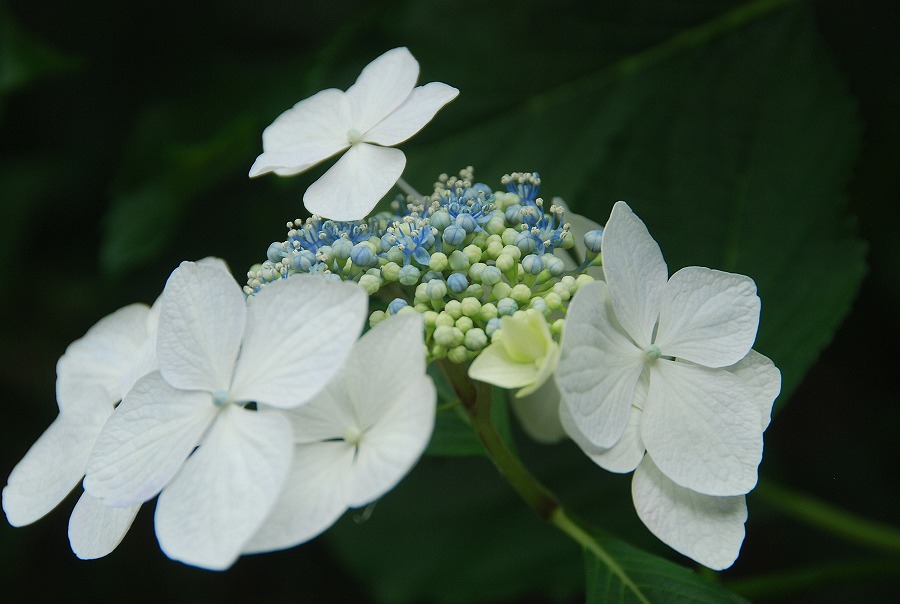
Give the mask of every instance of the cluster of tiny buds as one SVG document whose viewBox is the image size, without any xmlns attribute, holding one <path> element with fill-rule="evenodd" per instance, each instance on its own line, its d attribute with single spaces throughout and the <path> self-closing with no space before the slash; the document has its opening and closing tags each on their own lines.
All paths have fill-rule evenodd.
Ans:
<svg viewBox="0 0 900 604">
<path fill-rule="evenodd" d="M 429 360 L 445 358 L 457 363 L 470 360 L 489 344 L 500 327 L 500 317 L 531 309 L 544 313 L 556 334 L 560 332 L 567 303 L 581 285 L 593 279 L 583 272 L 589 264 L 599 264 L 599 254 L 591 253 L 596 237 L 586 244 L 590 260 L 574 269 L 567 252 L 575 243 L 561 205 L 551 204 L 548 212 L 538 194 L 541 178 L 535 173 L 512 173 L 502 177 L 508 191 L 493 191 L 486 185 L 474 182 L 474 170 L 468 166 L 456 176 L 440 175 L 429 198 L 410 196 L 392 203 L 392 211 L 375 215 L 364 222 L 336 222 L 317 217 L 289 222 L 287 240 L 270 244 L 266 261 L 251 268 L 244 291 L 250 297 L 271 282 L 304 272 L 323 275 L 328 279 L 357 281 L 369 294 L 384 299 L 388 307 L 372 312 L 369 323 L 375 325 L 389 315 L 405 312 L 419 312 L 424 316 Z"/>
</svg>

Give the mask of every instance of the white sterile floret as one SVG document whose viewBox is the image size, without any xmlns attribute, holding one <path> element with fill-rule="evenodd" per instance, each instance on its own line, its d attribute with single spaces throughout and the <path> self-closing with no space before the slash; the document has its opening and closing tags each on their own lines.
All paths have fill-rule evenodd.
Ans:
<svg viewBox="0 0 900 604">
<path fill-rule="evenodd" d="M 471 378 L 507 389 L 519 388 L 515 396 L 521 397 L 533 393 L 551 377 L 556 367 L 559 356 L 559 345 L 555 342 L 543 313 L 533 309 L 528 309 L 500 319 L 499 341 L 494 341 L 477 356 L 469 367 L 468 373 Z M 493 338 L 497 340 L 499 335 L 495 334 Z"/>
<path fill-rule="evenodd" d="M 416 87 L 419 70 L 418 63 L 406 48 L 400 47 L 386 52 L 365 67 L 354 85 L 345 92 L 337 89 L 324 90 L 300 102 L 279 116 L 263 133 L 263 151 L 248 173 L 252 178 L 272 171 L 281 176 L 298 174 L 334 155 L 344 153 L 337 163 L 309 188 L 304 195 L 304 204 L 311 213 L 339 221 L 362 220 L 398 180 L 405 166 L 405 154 L 392 147 L 408 139 L 426 125 L 442 107 L 458 95 L 458 90 L 439 81 Z"/>
<path fill-rule="evenodd" d="M 602 255 L 606 281 L 585 284 L 569 306 L 556 380 L 564 401 L 559 414 L 567 433 L 598 465 L 615 472 L 635 471 L 633 495 L 640 518 L 662 541 L 709 567 L 729 567 L 741 546 L 746 513 L 742 495 L 753 488 L 762 451 L 762 432 L 768 424 L 769 413 L 780 388 L 780 374 L 770 360 L 750 349 L 756 334 L 760 306 L 754 282 L 745 276 L 690 266 L 669 277 L 661 253 L 645 227 L 623 201 L 615 205 L 602 238 Z"/>
<path fill-rule="evenodd" d="M 365 293 L 355 284 L 330 282 L 316 276 L 298 276 L 269 285 L 247 305 L 240 287 L 224 268 L 186 262 L 171 274 L 161 300 L 157 352 L 159 370 L 139 379 L 102 430 L 91 455 L 84 484 L 87 491 L 110 507 L 136 505 L 160 493 L 155 516 L 157 537 L 164 552 L 173 559 L 212 569 L 225 569 L 233 563 L 262 524 L 281 492 L 291 464 L 292 436 L 289 422 L 279 414 L 261 413 L 245 406 L 252 402 L 285 409 L 303 404 L 316 395 L 341 368 L 362 327 L 368 302 Z"/>
<path fill-rule="evenodd" d="M 309 540 L 326 530 L 348 509 L 366 505 L 392 489 L 417 461 L 426 447 L 433 429 L 436 405 L 436 390 L 426 371 L 423 318 L 417 313 L 399 313 L 379 323 L 356 343 L 343 371 L 311 403 L 295 409 L 271 412 L 284 414 L 293 425 L 294 439 L 293 464 L 283 492 L 262 528 L 245 547 L 245 552 L 263 552 L 291 547 Z"/>
<path fill-rule="evenodd" d="M 59 415 L 13 470 L 3 491 L 3 508 L 11 525 L 20 526 L 35 522 L 56 507 L 82 480 L 94 443 L 117 404 L 140 376 L 154 369 L 155 357 L 147 352 L 155 343 L 157 313 L 144 304 L 133 304 L 120 309 L 98 322 L 81 338 L 72 343 L 57 363 L 57 399 Z M 95 558 L 105 556 L 117 546 L 130 526 L 139 506 L 132 506 L 116 509 L 114 519 L 102 521 L 106 514 L 101 504 L 85 492 L 71 515 L 69 532 L 72 549 L 80 558 Z"/>
</svg>

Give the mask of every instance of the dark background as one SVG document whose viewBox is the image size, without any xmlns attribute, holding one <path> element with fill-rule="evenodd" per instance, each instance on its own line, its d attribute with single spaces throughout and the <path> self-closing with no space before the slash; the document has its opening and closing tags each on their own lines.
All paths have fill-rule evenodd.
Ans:
<svg viewBox="0 0 900 604">
<path fill-rule="evenodd" d="M 743 5 L 737 2 L 551 3 L 399 2 L 137 2 L 0 2 L 0 263 L 7 277 L 0 293 L 0 380 L 4 410 L 0 439 L 0 473 L 7 474 L 54 417 L 54 364 L 67 345 L 103 316 L 130 302 L 153 302 L 176 263 L 209 255 L 224 257 L 237 276 L 264 256 L 269 242 L 283 237 L 283 223 L 302 214 L 301 192 L 322 170 L 293 179 L 245 178 L 260 148 L 260 132 L 279 112 L 322 87 L 347 87 L 364 64 L 390 47 L 407 44 L 423 65 L 420 82 L 440 80 L 461 88 L 461 96 L 412 142 L 401 146 L 411 159 L 407 180 L 425 189 L 436 175 L 490 156 L 491 166 L 533 158 L 502 123 L 504 113 L 541 109 L 539 100 L 612 64 L 611 91 L 626 61 Z M 482 458 L 429 458 L 362 523 L 352 511 L 330 537 L 285 552 L 243 558 L 227 573 L 206 572 L 169 561 L 158 549 L 152 529 L 152 504 L 145 507 L 123 544 L 103 561 L 81 562 L 67 549 L 66 526 L 74 496 L 33 526 L 16 529 L 0 524 L 0 591 L 7 601 L 96 601 L 369 600 L 578 601 L 581 568 L 576 546 L 545 534 Z M 835 263 L 835 297 L 845 297 L 831 323 L 816 324 L 809 362 L 826 345 L 807 373 L 785 373 L 797 390 L 782 399 L 767 436 L 761 476 L 864 518 L 897 524 L 898 330 L 900 267 L 897 233 L 900 111 L 898 6 L 891 2 L 818 2 L 779 7 L 690 51 L 718 56 L 724 45 L 753 45 L 784 23 L 814 37 L 830 76 L 852 107 L 855 135 L 836 141 L 849 172 L 831 188 L 848 203 L 838 209 L 842 237 L 861 238 L 867 271 Z M 735 566 L 718 577 L 750 597 L 778 601 L 886 601 L 898 592 L 899 554 L 866 547 L 806 526 L 762 494 L 752 493 L 744 550 Z M 556 491 L 577 501 L 588 484 L 605 485 L 597 500 L 617 507 L 579 510 L 638 545 L 677 560 L 643 531 L 630 508 L 627 477 L 602 477 L 567 444 L 553 450 L 529 444 L 518 434 L 524 458 Z M 627 167 L 601 157 L 603 182 L 567 180 L 541 166 L 509 165 L 501 170 L 539 169 L 580 212 L 602 222 L 616 198 L 640 199 L 643 185 L 628 189 Z M 667 210 L 635 206 L 660 241 L 670 265 L 705 264 L 735 271 L 687 233 L 671 228 L 667 212 L 683 211 L 675 204 Z M 560 556 L 551 564 L 524 554 L 512 538 L 502 560 L 477 554 L 494 551 L 496 535 L 481 532 L 459 510 L 472 504 L 486 525 L 492 517 L 514 518 L 547 541 L 530 543 Z M 791 322 L 761 338 L 761 349 L 784 367 L 777 340 L 791 338 Z M 798 179 L 828 180 L 832 168 L 796 160 Z M 544 144 L 565 149 L 572 125 L 561 115 Z M 580 157 L 630 150 L 629 142 L 614 141 L 577 149 Z M 822 254 L 823 286 L 806 303 L 828 305 L 830 255 Z M 765 312 L 783 303 L 777 294 L 766 298 L 766 274 L 747 270 L 760 284 Z M 432 551 L 421 544 L 440 544 L 444 530 L 474 539 Z M 481 490 L 487 489 L 478 504 L 456 502 L 453 493 Z M 747 218 L 754 225 L 779 220 L 761 206 Z M 476 165 L 476 174 L 498 187 L 500 174 Z M 755 91 L 724 88 L 722 93 L 753 102 Z M 731 121 L 697 106 L 695 118 Z M 648 182 L 660 168 L 644 153 Z M 470 142 L 467 155 L 444 141 Z M 815 94 L 801 77 L 796 94 Z M 749 579 L 771 577 L 760 590 Z"/>
</svg>

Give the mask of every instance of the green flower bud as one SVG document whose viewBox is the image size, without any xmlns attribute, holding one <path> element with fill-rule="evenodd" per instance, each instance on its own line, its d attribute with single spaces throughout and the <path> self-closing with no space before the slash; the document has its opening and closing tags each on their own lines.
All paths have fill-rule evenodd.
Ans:
<svg viewBox="0 0 900 604">
<path fill-rule="evenodd" d="M 462 316 L 456 320 L 455 327 L 465 334 L 466 332 L 474 327 L 474 322 L 470 317 Z"/>
<path fill-rule="evenodd" d="M 517 263 L 521 260 L 522 256 L 522 252 L 518 247 L 514 245 L 509 244 L 504 246 L 502 253 L 506 253 L 511 255 Z"/>
<path fill-rule="evenodd" d="M 464 337 L 462 331 L 455 327 L 445 326 L 442 325 L 435 328 L 433 335 L 434 341 L 438 344 L 447 347 L 448 349 L 462 344 Z"/>
<path fill-rule="evenodd" d="M 455 325 L 455 318 L 445 311 L 441 311 L 435 320 L 435 327 L 445 326 L 452 327 Z"/>
<path fill-rule="evenodd" d="M 491 292 L 491 299 L 495 301 L 508 297 L 512 289 L 510 285 L 506 283 L 501 281 L 493 286 Z"/>
<path fill-rule="evenodd" d="M 462 307 L 461 303 L 457 300 L 451 300 L 446 303 L 444 311 L 450 315 L 455 320 L 462 316 Z"/>
<path fill-rule="evenodd" d="M 386 318 L 386 313 L 381 310 L 377 310 L 372 312 L 369 318 L 369 323 L 370 327 L 374 327 Z"/>
<path fill-rule="evenodd" d="M 481 276 L 484 269 L 487 268 L 487 265 L 481 262 L 474 262 L 470 267 L 468 273 L 470 278 L 473 282 L 477 282 L 481 280 Z"/>
<path fill-rule="evenodd" d="M 496 260 L 501 253 L 503 248 L 503 243 L 499 240 L 491 241 L 489 237 L 487 245 L 486 251 L 488 258 L 492 260 Z"/>
<path fill-rule="evenodd" d="M 459 250 L 454 250 L 449 257 L 449 265 L 452 270 L 462 272 L 468 270 L 470 263 L 466 254 Z"/>
<path fill-rule="evenodd" d="M 557 336 L 561 336 L 565 323 L 565 319 L 560 318 L 553 322 L 550 327 L 553 334 Z"/>
<path fill-rule="evenodd" d="M 408 286 L 416 285 L 421 275 L 420 270 L 415 266 L 410 264 L 402 267 L 400 270 L 398 279 L 401 284 Z"/>
<path fill-rule="evenodd" d="M 363 274 L 359 280 L 359 284 L 366 292 L 370 296 L 378 292 L 383 282 L 382 278 L 379 276 L 375 276 L 368 274 Z"/>
<path fill-rule="evenodd" d="M 520 307 L 528 303 L 532 296 L 531 288 L 523 284 L 518 284 L 510 291 L 509 297 L 516 301 Z"/>
<path fill-rule="evenodd" d="M 481 284 L 475 283 L 469 285 L 463 293 L 467 297 L 472 297 L 480 300 L 484 295 L 484 289 Z"/>
<path fill-rule="evenodd" d="M 435 271 L 441 272 L 447 269 L 448 265 L 448 258 L 444 253 L 440 252 L 434 252 L 430 257 L 429 264 L 429 268 Z"/>
<path fill-rule="evenodd" d="M 520 231 L 512 228 L 506 228 L 501 235 L 501 238 L 504 245 L 514 245 L 517 237 Z"/>
<path fill-rule="evenodd" d="M 586 274 L 579 274 L 576 279 L 576 290 L 582 286 L 588 283 L 595 281 L 594 277 Z"/>
<path fill-rule="evenodd" d="M 465 333 L 464 344 L 467 349 L 473 351 L 479 351 L 486 347 L 488 342 L 487 334 L 480 328 L 473 328 Z"/>
<path fill-rule="evenodd" d="M 387 259 L 391 262 L 397 263 L 398 265 L 402 265 L 405 260 L 405 256 L 398 246 L 392 246 L 387 252 Z"/>
<path fill-rule="evenodd" d="M 432 310 L 428 310 L 422 313 L 423 317 L 423 321 L 426 327 L 426 328 L 433 329 L 435 326 L 438 315 L 438 313 Z"/>
<path fill-rule="evenodd" d="M 467 297 L 460 301 L 463 315 L 467 317 L 477 317 L 481 311 L 482 305 L 478 298 L 474 297 Z"/>
<path fill-rule="evenodd" d="M 463 253 L 465 254 L 469 261 L 470 265 L 480 262 L 482 258 L 482 249 L 478 246 L 473 244 L 467 246 L 463 249 Z"/>
<path fill-rule="evenodd" d="M 467 359 L 467 350 L 464 346 L 460 345 L 448 350 L 447 357 L 451 362 L 456 363 L 465 363 Z"/>
<path fill-rule="evenodd" d="M 381 268 L 382 278 L 386 281 L 391 282 L 398 281 L 400 274 L 400 267 L 397 263 L 393 262 L 389 262 Z"/>
<path fill-rule="evenodd" d="M 562 310 L 563 306 L 561 296 L 553 291 L 546 293 L 544 297 L 548 308 L 552 310 Z"/>
<path fill-rule="evenodd" d="M 498 310 L 496 306 L 492 303 L 484 303 L 481 307 L 478 317 L 479 320 L 485 323 L 498 316 Z"/>
<path fill-rule="evenodd" d="M 516 265 L 516 261 L 511 255 L 504 252 L 496 260 L 496 266 L 499 270 L 505 274 L 512 270 L 514 270 Z"/>
</svg>

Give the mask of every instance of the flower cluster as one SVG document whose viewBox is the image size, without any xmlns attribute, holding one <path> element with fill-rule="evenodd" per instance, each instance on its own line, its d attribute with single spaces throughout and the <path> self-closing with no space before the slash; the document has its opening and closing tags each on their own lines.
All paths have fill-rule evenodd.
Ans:
<svg viewBox="0 0 900 604">
<path fill-rule="evenodd" d="M 503 319 L 525 310 L 542 315 L 558 338 L 567 301 L 593 277 L 571 273 L 572 253 L 583 256 L 591 251 L 578 248 L 562 202 L 547 204 L 538 196 L 541 181 L 537 173 L 514 173 L 503 177 L 507 191 L 492 191 L 488 185 L 475 182 L 471 166 L 452 178 L 442 173 L 429 197 L 411 195 L 394 202 L 391 211 L 378 214 L 365 221 L 338 222 L 315 216 L 289 223 L 286 240 L 270 244 L 266 261 L 251 268 L 244 291 L 252 297 L 270 284 L 303 273 L 323 274 L 333 279 L 356 281 L 371 295 L 385 298 L 386 308 L 372 312 L 370 325 L 408 309 L 423 314 L 430 360 L 447 358 L 456 363 L 471 361 L 487 347 L 504 324 Z M 593 230 L 586 240 L 593 241 Z M 597 253 L 590 258 L 599 262 Z"/>
<path fill-rule="evenodd" d="M 154 522 L 161 548 L 171 558 L 210 569 L 227 569 L 241 554 L 285 548 L 306 541 L 329 527 L 346 509 L 367 504 L 394 486 L 420 456 L 432 433 L 436 393 L 425 371 L 421 319 L 416 316 L 395 317 L 358 339 L 368 305 L 364 291 L 353 283 L 334 283 L 310 275 L 270 287 L 248 302 L 222 262 L 183 263 L 170 277 L 153 311 L 141 305 L 128 306 L 103 320 L 69 348 L 58 364 L 59 417 L 14 469 L 3 492 L 3 507 L 12 525 L 33 523 L 57 505 L 83 477 L 85 492 L 71 516 L 69 533 L 73 549 L 80 558 L 96 558 L 110 553 L 123 538 L 141 504 L 159 495 Z M 406 374 L 405 388 L 397 389 L 389 376 L 400 361 Z M 373 351 L 390 347 L 398 353 L 392 359 Z M 384 384 L 363 394 L 357 384 Z"/>
<path fill-rule="evenodd" d="M 58 417 L 12 472 L 3 491 L 3 508 L 11 525 L 29 524 L 51 511 L 82 479 L 85 491 L 72 514 L 68 531 L 73 550 L 81 558 L 104 557 L 122 540 L 142 504 L 158 496 L 154 523 L 161 548 L 172 559 L 211 569 L 227 569 L 241 554 L 289 548 L 323 533 L 346 509 L 366 505 L 386 493 L 410 470 L 425 449 L 434 427 L 437 394 L 425 367 L 431 361 L 465 366 L 468 378 L 514 391 L 513 406 L 526 432 L 543 443 L 570 437 L 597 465 L 617 473 L 634 472 L 632 495 L 639 518 L 666 544 L 713 569 L 731 566 L 742 544 L 747 513 L 744 495 L 754 487 L 770 410 L 780 388 L 780 374 L 769 359 L 753 350 L 761 305 L 749 277 L 691 266 L 669 275 L 660 250 L 643 223 L 623 201 L 615 204 L 605 228 L 568 210 L 560 198 L 544 202 L 537 172 L 514 172 L 501 177 L 502 191 L 475 181 L 472 167 L 439 178 L 426 197 L 399 181 L 406 194 L 381 213 L 368 215 L 401 175 L 406 156 L 392 147 L 418 131 L 459 91 L 439 81 L 415 88 L 419 65 L 404 47 L 373 60 L 348 91 L 324 90 L 282 114 L 263 134 L 263 150 L 250 173 L 297 174 L 337 153 L 345 154 L 303 197 L 312 217 L 288 222 L 286 239 L 269 245 L 265 261 L 252 267 L 242 288 L 218 259 L 184 263 L 173 272 L 154 306 L 132 305 L 109 315 L 69 347 L 57 365 Z"/>
</svg>

